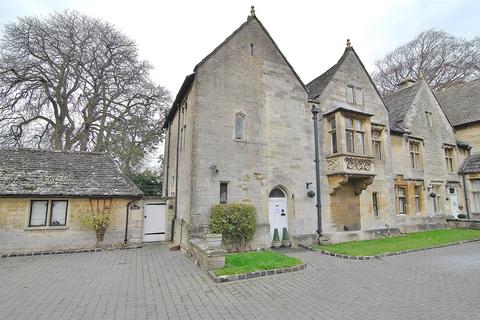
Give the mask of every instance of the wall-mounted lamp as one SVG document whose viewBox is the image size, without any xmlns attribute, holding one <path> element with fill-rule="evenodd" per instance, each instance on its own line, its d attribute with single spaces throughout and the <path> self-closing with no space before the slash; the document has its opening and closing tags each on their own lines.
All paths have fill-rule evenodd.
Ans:
<svg viewBox="0 0 480 320">
<path fill-rule="evenodd" d="M 213 164 L 210 166 L 211 173 L 214 174 L 214 175 L 219 173 L 219 171 L 217 167 L 217 165 Z"/>
<path fill-rule="evenodd" d="M 306 182 L 306 189 L 308 190 L 310 186 L 312 183 L 313 182 Z"/>
</svg>

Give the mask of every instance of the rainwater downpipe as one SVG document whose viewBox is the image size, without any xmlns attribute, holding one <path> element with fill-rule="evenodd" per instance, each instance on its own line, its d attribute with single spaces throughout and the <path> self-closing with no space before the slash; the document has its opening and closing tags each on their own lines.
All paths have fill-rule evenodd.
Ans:
<svg viewBox="0 0 480 320">
<path fill-rule="evenodd" d="M 179 152 L 180 130 L 180 120 L 181 114 L 180 105 L 177 111 L 178 113 L 177 131 L 176 152 L 176 164 L 175 185 L 175 199 L 174 216 L 172 220 L 172 226 L 171 239 L 172 243 L 174 241 L 175 223 L 177 218 L 178 194 L 178 184 L 179 162 Z M 181 238 L 180 240 L 180 245 L 181 243 Z"/>
<path fill-rule="evenodd" d="M 464 188 L 464 196 L 465 206 L 467 214 L 467 218 L 470 219 L 469 196 L 468 198 L 468 188 L 466 183 L 465 174 L 464 170 L 471 153 L 470 149 L 468 149 L 468 153 L 467 158 L 466 158 L 461 170 L 462 177 Z"/>
<path fill-rule="evenodd" d="M 319 152 L 318 125 L 318 121 L 319 107 L 315 104 L 313 104 L 311 110 L 313 115 L 314 127 L 314 132 L 315 154 L 315 158 L 314 163 L 315 161 L 316 177 L 316 191 L 317 223 L 317 232 L 320 238 L 322 235 L 322 230 L 321 209 L 321 205 L 320 182 L 320 167 Z"/>
<path fill-rule="evenodd" d="M 168 194 L 169 180 L 169 176 L 170 158 L 170 146 L 171 132 L 171 128 L 169 125 L 168 130 L 167 149 L 166 169 L 166 180 L 165 193 L 165 197 L 168 197 L 169 193 Z"/>
</svg>

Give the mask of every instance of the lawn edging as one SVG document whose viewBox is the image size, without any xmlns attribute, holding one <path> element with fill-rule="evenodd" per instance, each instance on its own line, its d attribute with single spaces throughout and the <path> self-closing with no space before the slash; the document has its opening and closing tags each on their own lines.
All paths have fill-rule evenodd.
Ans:
<svg viewBox="0 0 480 320">
<path fill-rule="evenodd" d="M 240 274 L 229 275 L 217 276 L 213 270 L 209 271 L 208 270 L 208 274 L 212 280 L 216 283 L 232 282 L 233 281 L 244 280 L 253 278 L 269 276 L 278 274 L 282 274 L 294 272 L 299 271 L 306 269 L 306 262 L 298 265 L 290 267 L 266 270 L 261 270 L 253 272 L 249 272 Z"/>
<path fill-rule="evenodd" d="M 383 254 L 379 255 L 367 256 L 354 256 L 342 254 L 335 253 L 325 250 L 315 250 L 312 246 L 300 245 L 302 247 L 308 250 L 326 255 L 344 259 L 353 260 L 367 261 L 376 260 L 380 260 L 385 257 L 405 254 L 436 249 L 446 247 L 459 245 L 467 243 L 480 242 L 480 239 L 473 239 L 471 240 L 465 240 L 457 242 L 446 244 L 429 247 L 415 249 L 405 250 L 394 252 L 390 252 Z"/>
<path fill-rule="evenodd" d="M 93 248 L 89 247 L 81 248 L 75 248 L 52 250 L 35 251 L 27 252 L 18 252 L 0 253 L 0 258 L 14 257 L 29 256 L 52 255 L 64 254 L 79 253 L 84 253 L 99 252 L 121 250 L 125 250 L 142 248 L 144 246 L 141 244 L 132 244 L 127 246 L 123 245 L 110 245 L 99 247 Z"/>
</svg>

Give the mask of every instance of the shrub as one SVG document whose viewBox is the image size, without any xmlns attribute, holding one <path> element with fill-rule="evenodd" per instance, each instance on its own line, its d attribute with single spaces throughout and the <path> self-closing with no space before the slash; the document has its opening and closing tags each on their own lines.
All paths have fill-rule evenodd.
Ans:
<svg viewBox="0 0 480 320">
<path fill-rule="evenodd" d="M 289 240 L 289 235 L 286 227 L 284 227 L 282 233 L 282 240 L 285 241 Z"/>
<path fill-rule="evenodd" d="M 256 215 L 256 211 L 254 206 L 250 204 L 233 203 L 229 204 L 219 204 L 212 207 L 209 223 L 210 232 L 222 234 L 226 247 L 228 251 L 245 251 L 247 242 L 253 238 L 257 227 Z"/>
<path fill-rule="evenodd" d="M 457 215 L 458 219 L 465 219 L 468 217 L 464 214 L 459 214 Z"/>
<path fill-rule="evenodd" d="M 97 214 L 85 215 L 80 218 L 81 225 L 90 230 L 95 231 L 96 235 L 97 242 L 103 242 L 106 230 L 110 228 L 112 221 L 112 217 L 110 213 L 99 213 Z"/>
</svg>

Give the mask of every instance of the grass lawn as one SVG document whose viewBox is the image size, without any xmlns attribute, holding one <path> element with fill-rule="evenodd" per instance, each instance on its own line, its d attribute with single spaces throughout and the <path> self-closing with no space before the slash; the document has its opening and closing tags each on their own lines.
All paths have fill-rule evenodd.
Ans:
<svg viewBox="0 0 480 320">
<path fill-rule="evenodd" d="M 480 230 L 466 229 L 444 229 L 440 230 L 436 230 L 411 233 L 399 236 L 379 239 L 347 242 L 328 245 L 316 245 L 315 250 L 325 250 L 334 253 L 355 256 L 368 256 L 384 254 L 390 252 L 396 252 L 400 251 L 425 248 L 457 242 L 465 240 L 480 239 Z"/>
<path fill-rule="evenodd" d="M 271 251 L 257 251 L 253 252 L 230 254 L 225 257 L 225 267 L 221 269 L 216 269 L 215 274 L 219 276 L 238 274 L 263 270 L 291 267 L 304 263 L 301 260 Z"/>
</svg>

